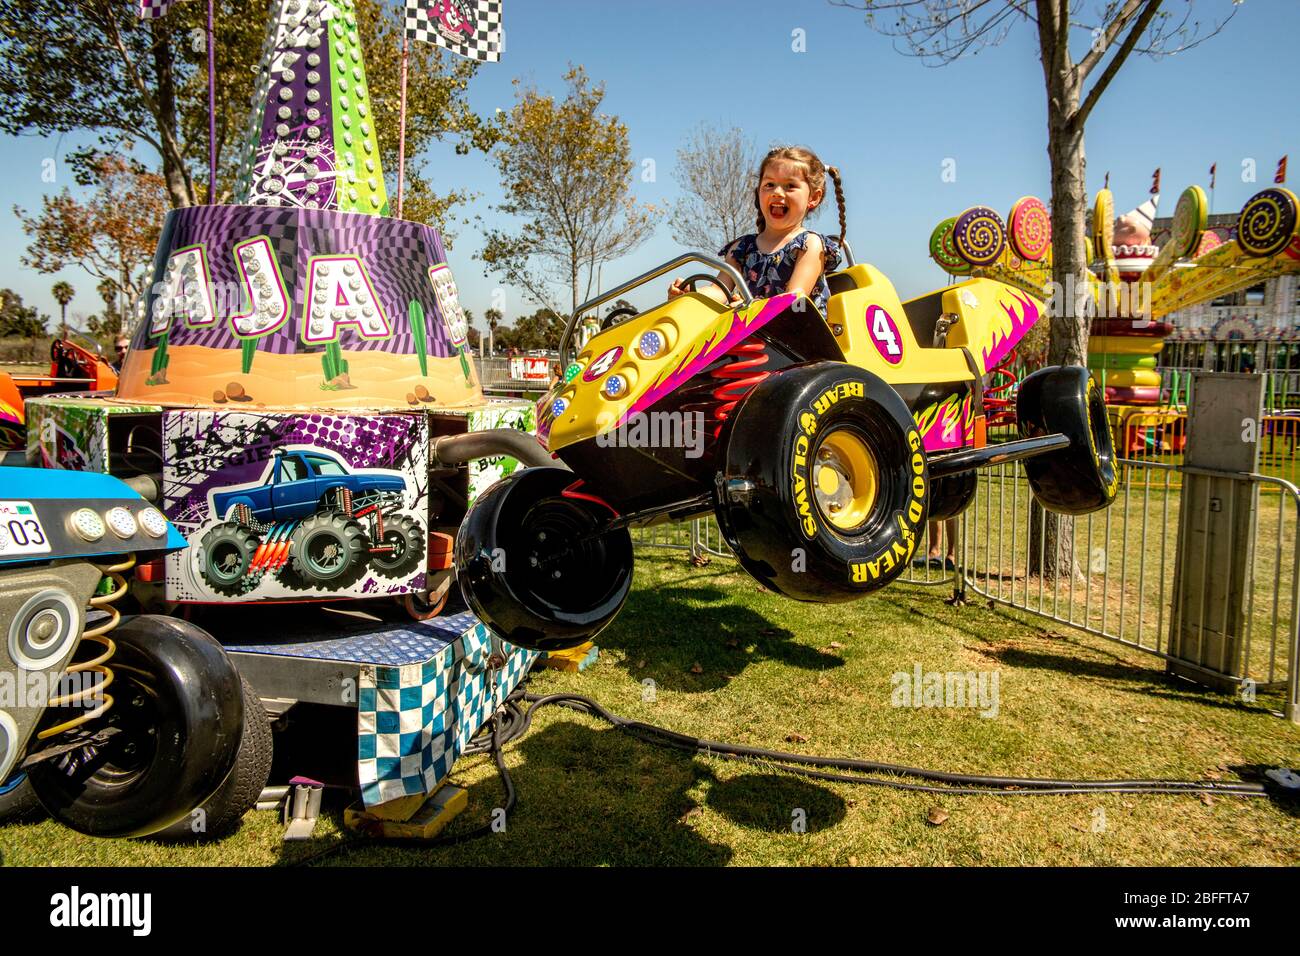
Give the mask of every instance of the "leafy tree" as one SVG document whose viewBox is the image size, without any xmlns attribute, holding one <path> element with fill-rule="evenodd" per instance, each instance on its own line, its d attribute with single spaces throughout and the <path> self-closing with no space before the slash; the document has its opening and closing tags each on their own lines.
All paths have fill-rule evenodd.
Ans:
<svg viewBox="0 0 1300 956">
<path fill-rule="evenodd" d="M 1059 289 L 1081 289 L 1077 299 L 1051 318 L 1048 364 L 1086 365 L 1090 310 L 1080 296 L 1087 295 L 1085 126 L 1091 113 L 1133 53 L 1159 57 L 1184 51 L 1217 34 L 1236 12 L 1235 7 L 1205 30 L 1192 17 L 1192 3 L 1184 3 L 1181 16 L 1162 9 L 1163 0 L 977 0 L 834 0 L 834 4 L 864 10 L 867 24 L 882 34 L 902 40 L 909 53 L 939 66 L 1003 41 L 1017 24 L 1033 25 L 1045 83 L 1047 114 L 1047 147 L 1052 183 L 1053 278 Z M 1048 512 L 1043 520 L 1031 515 L 1030 570 L 1050 575 L 1074 573 L 1072 520 Z"/>
<path fill-rule="evenodd" d="M 552 350 L 557 348 L 567 319 L 546 308 L 542 308 L 529 315 L 518 318 L 513 326 L 504 330 L 500 337 L 504 347 L 525 351 L 546 349 Z"/>
<path fill-rule="evenodd" d="M 630 194 L 632 164 L 627 128 L 618 118 L 599 112 L 604 95 L 603 84 L 592 86 L 580 65 L 564 74 L 569 93 L 562 101 L 516 82 L 516 103 L 499 121 L 499 140 L 493 154 L 507 199 L 497 209 L 522 220 L 518 230 L 488 229 L 481 258 L 493 269 L 524 288 L 538 303 L 558 314 L 546 287 L 548 277 L 567 289 L 573 309 L 589 295 L 599 266 L 637 248 L 654 230 L 654 209 L 639 206 Z"/>
<path fill-rule="evenodd" d="M 125 325 L 119 302 L 119 292 L 116 282 L 106 279 L 100 282 L 96 288 L 104 304 L 103 313 L 96 315 L 91 315 L 86 318 L 86 327 L 92 336 L 102 339 L 110 339 L 122 332 Z"/>
<path fill-rule="evenodd" d="M 19 262 L 42 273 L 54 273 L 75 264 L 100 281 L 101 297 L 106 283 L 111 283 L 119 300 L 131 308 L 143 293 L 149 274 L 169 196 L 161 177 L 141 170 L 120 157 L 98 157 L 93 166 L 96 188 L 85 200 L 76 199 L 66 187 L 57 195 L 44 197 L 40 214 L 30 215 L 17 206 L 14 210 L 32 242 Z"/>
<path fill-rule="evenodd" d="M 1184 3 L 1181 16 L 1162 10 L 1162 0 L 979 0 L 831 0 L 836 4 L 866 11 L 866 24 L 884 35 L 901 39 L 911 55 L 940 66 L 1003 41 L 1018 24 L 1033 25 L 1045 81 L 1048 153 L 1052 180 L 1053 278 L 1063 288 L 1086 288 L 1087 262 L 1085 240 L 1087 196 L 1084 133 L 1087 120 L 1118 73 L 1135 52 L 1159 58 L 1186 50 L 1217 34 L 1236 11 L 1232 8 L 1222 20 L 1203 31 L 1200 22 L 1192 20 L 1192 3 Z M 1086 364 L 1088 310 L 1073 307 L 1065 314 L 1053 316 L 1049 361 L 1055 364 Z"/>
<path fill-rule="evenodd" d="M 0 337 L 15 337 L 34 338 L 45 334 L 47 317 L 40 315 L 35 307 L 25 306 L 20 295 L 9 289 L 0 289 Z"/>
<path fill-rule="evenodd" d="M 157 155 L 170 207 L 198 204 L 206 194 L 208 151 L 208 88 L 204 31 L 205 3 L 177 3 L 164 18 L 142 22 L 126 0 L 0 0 L 0 131 L 15 135 L 86 131 L 98 136 L 98 144 L 70 157 L 80 182 L 90 181 L 99 158 L 126 151 L 125 143 L 142 143 Z M 218 173 L 217 201 L 229 201 L 268 15 L 266 0 L 218 0 L 215 22 Z M 490 148 L 493 130 L 468 107 L 464 93 L 478 63 L 451 55 L 433 45 L 415 43 L 409 53 L 407 156 L 416 157 L 431 140 L 455 137 L 458 151 Z M 390 191 L 395 189 L 402 6 L 371 0 L 356 0 L 356 13 L 363 42 L 375 121 Z M 467 195 L 459 190 L 435 195 L 418 162 L 408 162 L 405 217 L 438 222 Z"/>
<path fill-rule="evenodd" d="M 755 218 L 754 191 L 759 155 L 742 130 L 735 127 L 721 130 L 703 124 L 694 130 L 677 152 L 677 163 L 673 174 L 684 195 L 673 204 L 669 221 L 675 239 L 684 247 L 713 253 L 738 237 L 753 230 Z"/>
</svg>

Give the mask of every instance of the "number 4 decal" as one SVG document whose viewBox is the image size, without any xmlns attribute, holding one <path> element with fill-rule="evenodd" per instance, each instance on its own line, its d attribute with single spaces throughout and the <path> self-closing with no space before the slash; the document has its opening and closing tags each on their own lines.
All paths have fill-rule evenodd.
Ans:
<svg viewBox="0 0 1300 956">
<path fill-rule="evenodd" d="M 902 338 L 894 321 L 886 310 L 877 305 L 872 305 L 867 309 L 866 324 L 872 341 L 883 358 L 893 366 L 901 362 L 903 354 Z"/>
</svg>

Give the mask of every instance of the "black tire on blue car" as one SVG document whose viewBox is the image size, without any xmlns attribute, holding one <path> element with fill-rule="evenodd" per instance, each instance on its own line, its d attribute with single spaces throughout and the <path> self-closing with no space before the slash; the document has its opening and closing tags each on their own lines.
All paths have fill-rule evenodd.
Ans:
<svg viewBox="0 0 1300 956">
<path fill-rule="evenodd" d="M 8 780 L 0 784 L 0 824 L 30 822 L 43 817 L 45 813 L 32 787 L 30 780 L 25 773 L 15 772 Z"/>
<path fill-rule="evenodd" d="M 199 544 L 200 571 L 204 580 L 213 591 L 230 596 L 238 596 L 247 592 L 251 588 L 247 576 L 261 539 L 247 527 L 235 521 L 218 523 L 203 534 Z"/>
<path fill-rule="evenodd" d="M 304 582 L 322 589 L 339 590 L 356 582 L 364 574 L 369 543 L 364 529 L 359 522 L 340 512 L 328 512 L 309 515 L 290 535 L 290 562 L 294 573 Z"/>
<path fill-rule="evenodd" d="M 375 546 L 386 545 L 392 547 L 393 551 L 373 553 L 370 557 L 370 564 L 381 576 L 393 578 L 405 577 L 417 568 L 425 554 L 426 547 L 424 529 L 414 517 L 406 515 L 394 515 L 384 519 L 384 533 L 380 539 L 374 542 Z"/>
<path fill-rule="evenodd" d="M 242 736 L 244 713 L 241 679 L 219 643 L 200 628 L 179 619 L 152 614 L 126 618 L 110 633 L 117 647 L 110 664 L 116 677 L 112 685 L 113 706 L 87 728 L 115 730 L 102 743 L 88 744 L 31 765 L 27 771 L 37 798 L 54 819 L 83 834 L 105 837 L 144 837 L 179 821 L 214 794 L 235 765 Z"/>
<path fill-rule="evenodd" d="M 242 693 L 244 718 L 242 735 L 235 764 L 225 781 L 213 795 L 178 821 L 152 835 L 153 839 L 197 842 L 222 836 L 234 830 L 246 812 L 252 809 L 266 786 L 270 775 L 273 755 L 273 742 L 270 720 L 260 699 L 247 680 L 242 680 Z"/>
</svg>

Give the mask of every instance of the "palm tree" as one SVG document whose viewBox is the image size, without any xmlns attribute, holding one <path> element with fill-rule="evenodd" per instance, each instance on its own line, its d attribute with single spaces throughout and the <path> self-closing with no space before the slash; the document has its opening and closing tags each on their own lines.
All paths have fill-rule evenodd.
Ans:
<svg viewBox="0 0 1300 956">
<path fill-rule="evenodd" d="M 70 283 L 61 280 L 53 285 L 51 291 L 54 298 L 61 305 L 61 338 L 67 338 L 66 312 L 67 306 L 74 297 L 74 290 Z"/>
<path fill-rule="evenodd" d="M 502 317 L 502 312 L 494 308 L 490 308 L 485 311 L 485 318 L 487 319 L 489 330 L 488 354 L 493 355 L 495 350 L 494 335 L 499 322 Z"/>
</svg>

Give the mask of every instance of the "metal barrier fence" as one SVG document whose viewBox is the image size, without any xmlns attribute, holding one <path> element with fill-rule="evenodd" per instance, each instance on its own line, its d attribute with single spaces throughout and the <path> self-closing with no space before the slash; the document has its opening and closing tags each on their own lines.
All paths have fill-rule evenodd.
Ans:
<svg viewBox="0 0 1300 956">
<path fill-rule="evenodd" d="M 1211 479 L 1215 497 L 1203 496 L 1202 506 L 1209 510 L 1211 500 L 1234 502 L 1240 485 L 1257 500 L 1250 547 L 1230 533 L 1223 547 L 1246 558 L 1243 631 L 1235 642 L 1220 641 L 1223 655 L 1212 670 L 1185 662 L 1186 655 L 1173 654 L 1176 633 L 1191 643 L 1199 660 L 1206 642 L 1228 632 L 1227 621 L 1213 618 L 1219 611 L 1200 600 L 1199 613 L 1188 617 L 1174 591 L 1175 566 L 1179 559 L 1183 469 L 1163 462 L 1124 459 L 1118 496 L 1108 509 L 1084 517 L 1058 519 L 1073 532 L 1068 553 L 1075 572 L 1047 576 L 1036 571 L 1045 556 L 1045 513 L 1035 505 L 1021 466 L 1008 463 L 980 472 L 974 502 L 952 528 L 932 523 L 915 563 L 899 579 L 900 583 L 951 587 L 1170 660 L 1180 660 L 1183 670 L 1221 675 L 1217 681 L 1287 692 L 1287 717 L 1300 723 L 1300 508 L 1300 492 L 1292 482 L 1267 474 L 1215 474 Z M 712 516 L 687 523 L 654 526 L 633 532 L 637 546 L 681 549 L 696 558 L 706 554 L 730 556 Z M 1203 594 L 1208 563 L 1200 563 L 1202 578 L 1185 573 L 1183 587 Z M 1181 544 L 1183 561 L 1205 541 L 1190 534 Z M 955 530 L 952 570 L 946 564 L 948 530 Z"/>
<path fill-rule="evenodd" d="M 514 372 L 520 370 L 517 362 L 513 371 L 511 359 L 507 357 L 480 357 L 474 356 L 473 360 L 478 374 L 481 387 L 486 390 L 497 389 L 506 389 L 514 391 L 546 392 L 550 386 L 549 374 L 545 379 L 526 379 L 515 376 Z M 548 367 L 553 360 L 547 360 Z"/>
<path fill-rule="evenodd" d="M 1176 466 L 1183 464 L 1187 441 L 1187 415 L 1184 409 L 1153 408 L 1149 411 L 1133 411 L 1112 407 L 1108 410 L 1114 446 L 1118 455 L 1125 459 Z M 1242 422 L 1243 440 L 1257 439 L 1259 450 L 1259 470 L 1261 474 L 1300 485 L 1300 415 L 1266 414 L 1257 423 Z M 1268 493 L 1276 493 L 1278 486 L 1265 485 L 1260 489 Z M 1248 430 L 1256 431 L 1254 437 L 1243 434 Z M 1175 478 L 1175 486 L 1181 485 L 1181 479 Z"/>
<path fill-rule="evenodd" d="M 1264 398 L 1264 409 L 1271 413 L 1300 408 L 1300 369 L 1264 368 L 1257 372 L 1265 377 Z M 1193 373 L 1213 370 L 1199 366 L 1177 366 L 1161 365 L 1155 370 L 1161 374 L 1161 396 L 1163 401 L 1176 405 L 1190 404 L 1190 387 Z M 1221 371 L 1247 371 L 1233 364 L 1217 369 Z"/>
<path fill-rule="evenodd" d="M 1032 505 L 1032 496 L 1020 466 L 1002 465 L 980 474 L 974 503 L 963 517 L 961 547 L 962 587 L 989 599 L 1170 660 L 1187 657 L 1172 653 L 1176 634 L 1195 635 L 1195 656 L 1200 657 L 1204 644 L 1230 631 L 1225 602 L 1222 616 L 1204 600 L 1209 562 L 1191 549 L 1206 546 L 1204 537 L 1188 533 L 1180 542 L 1181 478 L 1186 471 L 1168 464 L 1130 459 L 1122 462 L 1120 493 L 1108 510 L 1060 522 L 1073 530 L 1069 558 L 1076 572 L 1051 576 L 1034 571 L 1043 564 L 1045 512 Z M 1300 722 L 1300 692 L 1295 675 L 1300 648 L 1300 492 L 1293 483 L 1267 474 L 1214 474 L 1196 471 L 1209 477 L 1212 488 L 1197 500 L 1207 512 L 1242 499 L 1237 490 L 1244 487 L 1257 503 L 1249 541 L 1238 540 L 1231 524 L 1223 552 L 1244 559 L 1244 614 L 1238 642 L 1221 641 L 1222 657 L 1211 670 L 1183 664 L 1184 670 L 1205 670 L 1238 685 L 1250 682 L 1257 689 L 1288 689 L 1288 717 Z M 1202 572 L 1185 574 L 1182 586 L 1194 599 L 1185 603 L 1174 591 L 1174 569 L 1179 560 Z M 1200 595 L 1199 607 L 1190 620 L 1183 608 Z"/>
</svg>

